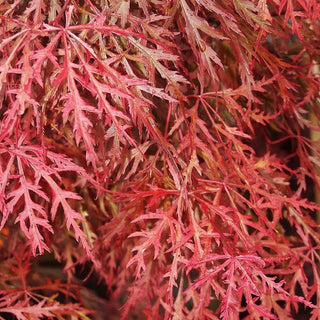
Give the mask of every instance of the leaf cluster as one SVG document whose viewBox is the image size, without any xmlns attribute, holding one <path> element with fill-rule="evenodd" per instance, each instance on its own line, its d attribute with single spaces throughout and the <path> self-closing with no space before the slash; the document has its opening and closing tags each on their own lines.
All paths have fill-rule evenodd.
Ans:
<svg viewBox="0 0 320 320">
<path fill-rule="evenodd" d="M 91 306 L 76 291 L 84 288 L 89 279 L 106 286 L 105 295 L 116 305 L 122 303 L 122 319 L 137 316 L 148 319 L 294 319 L 305 309 L 311 320 L 320 319 L 319 226 L 317 220 L 320 183 L 319 110 L 320 3 L 316 0 L 170 0 L 65 0 L 0 0 L 0 261 L 3 279 L 0 283 L 0 320 L 11 314 L 16 319 L 87 319 Z M 48 274 L 43 258 L 48 256 L 61 270 L 56 275 Z M 88 275 L 79 286 L 79 268 L 84 268 Z M 40 273 L 47 273 L 47 283 L 40 280 Z"/>
</svg>

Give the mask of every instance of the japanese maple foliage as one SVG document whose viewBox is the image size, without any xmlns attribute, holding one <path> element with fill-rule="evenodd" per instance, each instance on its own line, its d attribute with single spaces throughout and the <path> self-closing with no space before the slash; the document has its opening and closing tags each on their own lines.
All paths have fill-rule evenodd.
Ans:
<svg viewBox="0 0 320 320">
<path fill-rule="evenodd" d="M 0 319 L 101 319 L 118 319 L 117 312 L 124 319 L 295 319 L 304 314 L 310 319 L 320 319 L 320 235 L 317 221 L 320 180 L 319 105 L 320 3 L 316 0 L 65 0 L 0 0 Z M 89 294 L 83 295 L 89 284 L 97 290 L 90 293 L 108 301 L 108 307 L 89 303 Z"/>
</svg>

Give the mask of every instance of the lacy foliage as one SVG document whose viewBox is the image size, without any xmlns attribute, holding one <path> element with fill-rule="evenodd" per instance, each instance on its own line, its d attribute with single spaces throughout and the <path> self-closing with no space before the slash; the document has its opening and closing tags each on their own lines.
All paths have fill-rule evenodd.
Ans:
<svg viewBox="0 0 320 320">
<path fill-rule="evenodd" d="M 319 186 L 320 148 L 315 132 L 319 132 L 319 105 L 320 3 L 315 0 L 232 0 L 114 1 L 46 0 L 1 0 L 0 5 L 0 210 L 1 244 L 0 319 L 5 319 L 10 314 L 17 319 L 86 318 L 92 308 L 79 293 L 82 289 L 75 276 L 81 265 L 97 276 L 96 282 L 106 285 L 110 301 L 123 303 L 122 320 L 137 312 L 140 319 L 293 319 L 304 309 L 312 320 L 320 319 L 319 227 L 315 219 L 318 206 L 312 202 Z M 54 260 L 61 270 L 44 283 L 45 259 Z"/>
</svg>

